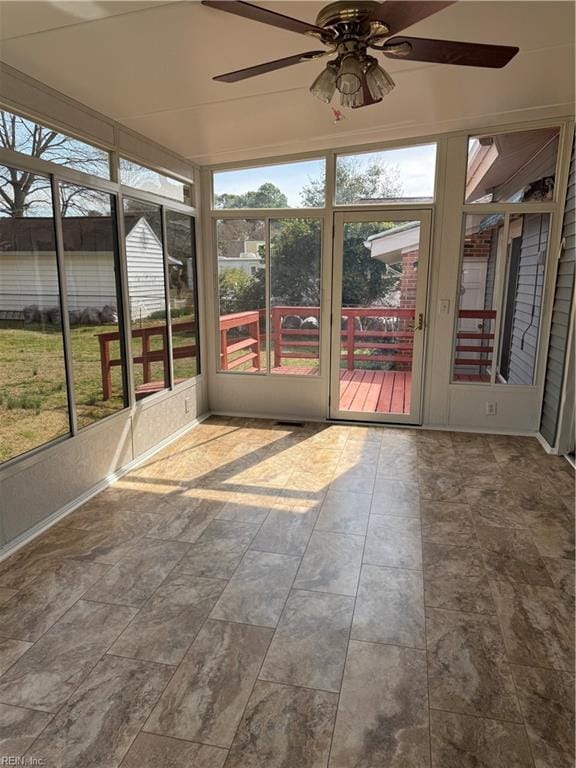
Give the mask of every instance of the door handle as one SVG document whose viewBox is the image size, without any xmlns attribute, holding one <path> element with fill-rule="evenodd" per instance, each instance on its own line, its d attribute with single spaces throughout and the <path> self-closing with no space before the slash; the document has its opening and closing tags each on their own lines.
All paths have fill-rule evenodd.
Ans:
<svg viewBox="0 0 576 768">
<path fill-rule="evenodd" d="M 418 316 L 418 323 L 415 329 L 420 331 L 423 330 L 424 326 L 424 318 L 423 313 L 419 313 Z"/>
</svg>

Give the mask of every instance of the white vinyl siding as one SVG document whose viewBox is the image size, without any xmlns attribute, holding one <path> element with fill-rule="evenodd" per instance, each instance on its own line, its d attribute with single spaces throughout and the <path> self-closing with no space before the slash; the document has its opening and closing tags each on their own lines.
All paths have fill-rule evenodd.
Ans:
<svg viewBox="0 0 576 768">
<path fill-rule="evenodd" d="M 130 310 L 133 323 L 151 314 L 165 309 L 164 266 L 162 244 L 143 217 L 138 222 L 126 238 L 126 252 L 128 276 L 130 288 Z"/>
<path fill-rule="evenodd" d="M 575 279 L 576 247 L 575 221 L 576 217 L 576 164 L 573 148 L 563 226 L 564 247 L 558 265 L 550 338 L 540 431 L 542 435 L 550 445 L 555 445 L 564 374 L 568 335 L 569 330 Z"/>
<path fill-rule="evenodd" d="M 59 287 L 55 253 L 20 252 L 16 254 L 8 252 L 0 254 L 0 319 L 14 313 L 21 313 L 26 306 L 37 305 L 39 309 L 47 310 L 59 306 Z"/>
<path fill-rule="evenodd" d="M 515 298 L 510 356 L 508 384 L 529 385 L 533 382 L 539 332 L 542 292 L 545 269 L 545 255 L 547 251 L 549 222 L 549 214 L 525 214 L 523 228 L 520 260 Z"/>
</svg>

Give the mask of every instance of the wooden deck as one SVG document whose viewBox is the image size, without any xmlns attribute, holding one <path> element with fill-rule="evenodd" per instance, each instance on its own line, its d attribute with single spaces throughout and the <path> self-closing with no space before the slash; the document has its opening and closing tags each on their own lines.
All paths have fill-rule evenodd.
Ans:
<svg viewBox="0 0 576 768">
<path fill-rule="evenodd" d="M 376 371 L 362 370 L 350 371 L 346 370 L 341 372 L 340 383 L 340 410 L 356 412 L 393 414 L 410 414 L 410 402 L 412 373 L 400 371 Z"/>
<path fill-rule="evenodd" d="M 405 372 L 357 370 L 356 371 L 342 370 L 340 376 L 340 410 L 345 411 L 371 413 L 394 414 L 409 414 L 411 393 L 412 375 L 410 371 Z M 272 369 L 273 373 L 289 375 L 312 375 L 318 372 L 317 368 L 280 366 Z"/>
</svg>

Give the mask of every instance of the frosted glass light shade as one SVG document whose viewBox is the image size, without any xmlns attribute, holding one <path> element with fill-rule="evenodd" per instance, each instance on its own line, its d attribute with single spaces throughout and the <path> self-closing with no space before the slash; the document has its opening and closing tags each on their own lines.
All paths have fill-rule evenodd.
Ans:
<svg viewBox="0 0 576 768">
<path fill-rule="evenodd" d="M 319 74 L 310 87 L 310 92 L 316 97 L 326 103 L 330 103 L 336 89 L 336 83 L 338 68 L 334 63 L 330 62 Z"/>
<path fill-rule="evenodd" d="M 362 83 L 362 79 L 364 74 L 361 62 L 355 54 L 348 54 L 343 57 L 336 80 L 336 87 L 342 95 L 348 95 L 354 94 L 361 91 Z"/>
<path fill-rule="evenodd" d="M 394 88 L 395 84 L 389 74 L 374 61 L 370 65 L 366 71 L 366 81 L 370 94 L 374 100 L 380 100 Z"/>
</svg>

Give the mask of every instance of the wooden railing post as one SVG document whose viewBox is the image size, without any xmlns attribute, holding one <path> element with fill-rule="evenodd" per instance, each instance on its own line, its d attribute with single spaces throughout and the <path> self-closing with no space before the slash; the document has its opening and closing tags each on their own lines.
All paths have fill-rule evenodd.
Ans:
<svg viewBox="0 0 576 768">
<path fill-rule="evenodd" d="M 163 373 L 164 383 L 167 388 L 170 386 L 169 361 L 168 356 L 168 329 L 165 325 L 162 330 L 163 360 Z"/>
<path fill-rule="evenodd" d="M 100 357 L 102 381 L 103 401 L 110 400 L 112 393 L 112 386 L 110 360 L 110 354 L 108 340 L 101 335 L 98 336 L 100 348 Z"/>
<path fill-rule="evenodd" d="M 260 328 L 259 315 L 258 318 L 254 323 L 254 339 L 256 340 L 254 346 L 256 355 L 255 362 L 255 368 L 260 371 Z"/>
<path fill-rule="evenodd" d="M 274 347 L 274 367 L 276 368 L 281 366 L 282 362 L 282 317 L 276 308 L 272 308 L 272 335 Z"/>
<path fill-rule="evenodd" d="M 347 351 L 347 369 L 353 371 L 354 369 L 354 348 L 355 338 L 354 340 L 355 332 L 355 316 L 349 314 L 347 317 L 347 343 L 346 347 Z"/>
<path fill-rule="evenodd" d="M 151 364 L 149 359 L 150 347 L 150 336 L 147 331 L 149 330 L 143 328 L 142 338 L 143 378 L 143 383 L 147 383 L 151 381 L 152 377 L 151 372 Z"/>
<path fill-rule="evenodd" d="M 227 329 L 220 330 L 220 369 L 224 371 L 228 369 L 228 355 L 227 348 L 228 344 L 227 337 Z"/>
</svg>

